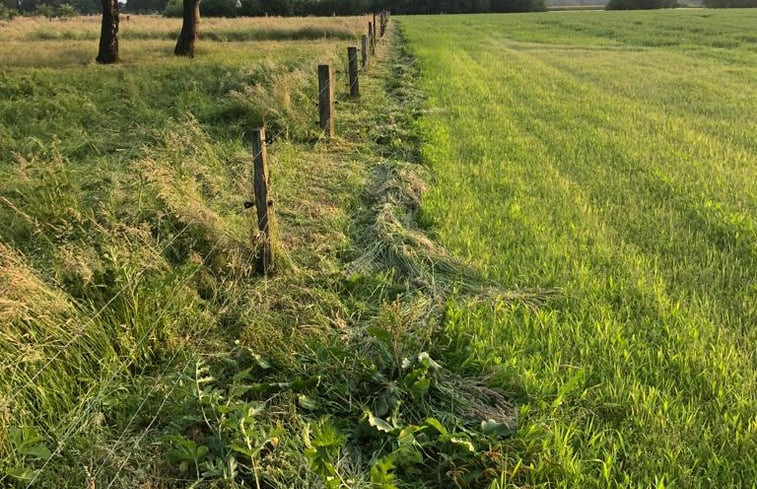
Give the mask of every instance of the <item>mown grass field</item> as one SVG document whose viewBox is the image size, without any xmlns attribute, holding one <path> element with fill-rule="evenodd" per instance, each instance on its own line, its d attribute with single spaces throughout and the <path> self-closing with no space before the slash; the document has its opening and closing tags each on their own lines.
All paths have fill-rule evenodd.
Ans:
<svg viewBox="0 0 757 489">
<path fill-rule="evenodd" d="M 428 96 L 426 114 L 419 120 L 424 156 L 436 177 L 421 206 L 423 221 L 441 243 L 501 284 L 515 288 L 560 289 L 559 296 L 538 309 L 515 305 L 493 310 L 460 300 L 449 302 L 445 330 L 451 341 L 449 360 L 462 369 L 491 369 L 521 407 L 520 424 L 508 447 L 506 467 L 498 487 L 748 487 L 757 487 L 757 66 L 757 11 L 689 10 L 633 13 L 591 12 L 487 16 L 412 17 L 401 20 L 409 52 L 418 59 L 422 89 Z"/>
</svg>

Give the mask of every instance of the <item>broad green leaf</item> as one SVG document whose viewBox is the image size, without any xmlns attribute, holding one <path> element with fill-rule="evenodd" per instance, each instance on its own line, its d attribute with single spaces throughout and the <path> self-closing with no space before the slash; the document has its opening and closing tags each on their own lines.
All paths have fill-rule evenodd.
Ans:
<svg viewBox="0 0 757 489">
<path fill-rule="evenodd" d="M 301 394 L 297 396 L 298 405 L 307 410 L 313 411 L 318 409 L 320 406 L 318 402 L 313 398 L 309 396 L 303 395 L 305 394 Z"/>
<path fill-rule="evenodd" d="M 423 457 L 420 444 L 417 441 L 414 434 L 418 428 L 414 426 L 412 427 L 402 428 L 397 438 L 399 448 L 393 452 L 395 462 L 399 466 L 405 466 L 423 463 Z"/>
<path fill-rule="evenodd" d="M 441 366 L 431 358 L 427 352 L 420 352 L 417 357 L 418 362 L 428 369 L 429 368 L 434 370 L 438 370 Z"/>
<path fill-rule="evenodd" d="M 234 375 L 232 379 L 232 383 L 237 384 L 245 380 L 250 378 L 250 373 L 252 369 L 251 368 L 247 368 L 238 372 Z"/>
<path fill-rule="evenodd" d="M 51 454 L 50 450 L 46 446 L 42 444 L 38 444 L 33 446 L 28 446 L 20 448 L 19 451 L 21 454 L 28 455 L 35 458 L 45 460 L 50 458 Z"/>
<path fill-rule="evenodd" d="M 230 448 L 234 451 L 244 455 L 248 457 L 254 457 L 258 450 L 251 449 L 238 443 L 235 441 L 231 443 Z"/>
<path fill-rule="evenodd" d="M 268 360 L 256 353 L 251 353 L 252 357 L 254 358 L 256 362 L 259 367 L 265 370 L 269 369 L 272 367 Z"/>
<path fill-rule="evenodd" d="M 376 417 L 373 413 L 369 411 L 365 411 L 365 417 L 367 418 L 369 425 L 373 427 L 377 430 L 383 432 L 389 433 L 394 431 L 394 427 L 387 422 L 380 418 Z"/>
<path fill-rule="evenodd" d="M 441 422 L 434 418 L 428 418 L 424 421 L 426 425 L 432 427 L 442 435 L 446 435 L 448 432 L 445 427 L 441 424 Z"/>
<path fill-rule="evenodd" d="M 23 467 L 17 467 L 19 466 L 5 469 L 6 473 L 13 478 L 22 481 L 29 481 L 34 480 L 38 472 L 38 471 Z"/>
<path fill-rule="evenodd" d="M 368 334 L 380 340 L 385 343 L 389 343 L 392 339 L 391 334 L 384 329 L 376 326 L 372 326 L 367 328 Z"/>
<path fill-rule="evenodd" d="M 397 487 L 394 483 L 395 477 L 393 473 L 394 467 L 393 455 L 389 455 L 378 460 L 370 469 L 370 480 L 373 486 L 379 489 L 397 489 Z"/>
<path fill-rule="evenodd" d="M 488 419 L 481 422 L 481 429 L 483 433 L 489 436 L 500 437 L 508 436 L 512 434 L 512 429 L 508 425 L 504 423 L 498 422 L 492 419 Z"/>
<path fill-rule="evenodd" d="M 414 398 L 418 399 L 423 397 L 427 394 L 430 387 L 431 383 L 430 379 L 424 377 L 417 380 L 412 384 L 411 389 L 411 393 Z"/>
<path fill-rule="evenodd" d="M 298 378 L 291 382 L 291 387 L 293 391 L 298 391 L 315 388 L 319 385 L 321 381 L 321 375 L 316 375 L 306 379 Z"/>
<path fill-rule="evenodd" d="M 460 437 L 450 437 L 450 442 L 455 445 L 459 446 L 472 453 L 475 453 L 475 448 L 472 443 L 468 440 Z"/>
<path fill-rule="evenodd" d="M 209 451 L 208 447 L 204 445 L 199 445 L 201 446 L 198 446 L 195 452 L 195 459 L 197 460 L 201 460 L 205 458 Z"/>
</svg>

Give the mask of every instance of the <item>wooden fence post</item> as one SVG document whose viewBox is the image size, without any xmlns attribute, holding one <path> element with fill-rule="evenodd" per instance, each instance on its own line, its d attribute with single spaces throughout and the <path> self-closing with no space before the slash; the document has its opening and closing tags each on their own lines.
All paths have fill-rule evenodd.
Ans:
<svg viewBox="0 0 757 489">
<path fill-rule="evenodd" d="M 363 70 L 367 67 L 368 59 L 368 43 L 366 35 L 361 35 L 361 66 Z"/>
<path fill-rule="evenodd" d="M 380 37 L 383 38 L 385 33 L 386 23 L 385 13 L 383 10 L 380 14 Z"/>
<path fill-rule="evenodd" d="M 375 55 L 375 31 L 374 26 L 376 25 L 370 22 L 368 24 L 368 34 L 370 42 L 371 54 L 372 56 Z"/>
<path fill-rule="evenodd" d="M 378 28 L 379 28 L 377 22 L 377 15 L 374 11 L 373 16 L 373 41 L 375 46 L 376 41 Z"/>
<path fill-rule="evenodd" d="M 348 47 L 347 51 L 348 53 L 348 68 L 349 78 L 350 96 L 354 98 L 359 97 L 359 75 L 357 53 L 357 47 Z"/>
<path fill-rule="evenodd" d="M 325 131 L 330 139 L 334 136 L 334 120 L 333 116 L 334 110 L 334 95 L 333 72 L 331 65 L 319 65 L 318 70 L 319 106 L 319 121 L 321 129 Z"/>
<path fill-rule="evenodd" d="M 273 218 L 273 202 L 270 198 L 269 179 L 269 174 L 267 160 L 265 128 L 257 128 L 252 130 L 253 174 L 253 188 L 258 221 L 258 233 L 255 239 L 256 247 L 255 265 L 258 273 L 269 274 L 273 267 L 274 255 L 271 233 Z"/>
</svg>

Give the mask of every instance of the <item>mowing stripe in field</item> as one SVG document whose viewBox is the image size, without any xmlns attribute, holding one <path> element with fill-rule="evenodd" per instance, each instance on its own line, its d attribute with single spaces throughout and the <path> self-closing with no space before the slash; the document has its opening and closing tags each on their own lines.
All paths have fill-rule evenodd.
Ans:
<svg viewBox="0 0 757 489">
<path fill-rule="evenodd" d="M 757 482 L 757 142 L 757 39 L 747 34 L 757 22 L 757 11 L 689 11 L 671 12 L 586 12 L 495 16 L 417 17 L 401 19 L 410 52 L 418 58 L 430 110 L 418 123 L 425 138 L 424 155 L 437 177 L 424 200 L 424 213 L 433 221 L 440 241 L 492 277 L 512 287 L 563 287 L 565 295 L 538 312 L 516 307 L 495 312 L 462 303 L 450 305 L 447 328 L 461 352 L 452 358 L 463 366 L 497 367 L 499 380 L 519 397 L 525 417 L 512 445 L 514 459 L 524 463 L 514 482 L 565 487 L 646 487 L 664 484 L 668 487 L 751 487 Z"/>
</svg>

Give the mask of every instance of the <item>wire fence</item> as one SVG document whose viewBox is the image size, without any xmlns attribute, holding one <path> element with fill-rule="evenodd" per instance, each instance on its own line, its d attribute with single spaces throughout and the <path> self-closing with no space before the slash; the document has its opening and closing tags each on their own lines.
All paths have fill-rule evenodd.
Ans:
<svg viewBox="0 0 757 489">
<path fill-rule="evenodd" d="M 74 413 L 63 426 L 68 425 L 59 439 L 56 448 L 44 462 L 41 468 L 36 471 L 26 488 L 31 488 L 51 462 L 64 450 L 67 444 L 84 426 L 107 395 L 109 386 L 117 380 L 119 375 L 133 364 L 138 350 L 155 331 L 177 298 L 177 294 L 172 294 L 166 307 L 150 328 L 142 336 L 132 348 L 127 361 L 119 364 L 105 381 L 91 387 Z M 51 358 L 26 381 L 25 385 L 14 393 L 7 401 L 9 405 L 26 389 L 67 349 L 84 336 L 88 328 L 116 301 L 118 297 L 131 287 L 136 287 L 148 270 L 153 267 L 148 266 L 140 270 L 130 279 L 102 306 L 74 334 Z M 160 384 L 156 383 L 133 414 L 116 441 L 114 447 L 119 444 L 137 417 Z M 219 247 L 218 242 L 206 254 L 192 273 L 179 283 L 179 288 L 186 286 L 203 267 L 207 260 Z M 194 217 L 180 231 L 172 236 L 167 243 L 160 248 L 158 254 L 163 255 L 173 243 L 185 233 L 198 221 L 199 217 Z M 159 377 L 165 377 L 183 348 L 189 343 L 190 337 L 186 337 L 181 347 L 176 350 Z M 175 388 L 175 384 L 164 399 L 150 424 L 154 422 Z M 107 464 L 107 456 L 93 475 L 95 479 Z M 207 327 L 199 340 L 200 344 L 204 340 L 211 328 Z M 225 232 L 225 236 L 237 242 L 241 241 L 237 237 Z M 253 159 L 259 157 L 265 149 L 261 148 L 259 152 L 253 155 Z M 191 354 L 187 364 L 179 371 L 184 371 L 193 358 Z M 279 132 L 271 138 L 276 140 L 283 132 Z M 14 448 L 9 455 L 14 456 L 18 451 Z M 112 456 L 116 451 L 112 449 L 108 456 Z M 0 479 L 0 483 L 6 478 L 5 474 Z M 240 211 L 245 211 L 244 206 L 240 206 Z M 119 468 L 120 472 L 127 461 Z M 95 391 L 100 392 L 94 396 Z"/>
</svg>

